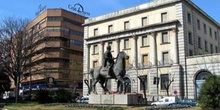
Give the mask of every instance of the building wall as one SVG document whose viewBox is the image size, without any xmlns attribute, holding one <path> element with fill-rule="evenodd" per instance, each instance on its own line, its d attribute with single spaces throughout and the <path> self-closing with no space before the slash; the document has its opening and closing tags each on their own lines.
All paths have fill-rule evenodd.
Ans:
<svg viewBox="0 0 220 110">
<path fill-rule="evenodd" d="M 189 89 L 188 88 L 189 98 L 196 98 L 196 77 L 200 71 L 204 70 L 211 73 L 211 74 L 216 75 L 220 75 L 219 72 L 220 74 L 220 67 L 219 69 L 220 61 L 220 55 L 218 54 L 209 54 L 205 55 L 201 55 L 199 56 L 189 57 L 187 59 L 187 68 L 188 72 L 187 70 L 188 78 L 187 76 L 188 81 Z"/>
<path fill-rule="evenodd" d="M 85 17 L 76 14 L 62 9 L 48 9 L 39 15 L 27 25 L 26 29 L 28 30 L 29 37 L 35 38 L 35 42 L 34 45 L 41 40 L 44 39 L 44 40 L 40 42 L 34 52 L 41 52 L 32 57 L 32 62 L 29 63 L 36 63 L 32 67 L 28 73 L 32 73 L 23 83 L 24 85 L 30 81 L 33 83 L 37 82 L 41 80 L 45 82 L 40 83 L 46 83 L 46 77 L 51 77 L 55 78 L 56 85 L 53 86 L 58 87 L 78 87 L 82 84 L 83 70 L 83 65 L 82 67 L 83 59 L 83 28 L 82 24 L 84 23 Z"/>
<path fill-rule="evenodd" d="M 190 87 L 189 81 L 187 73 L 186 57 L 200 54 L 217 53 L 218 51 L 211 52 L 210 46 L 206 52 L 203 43 L 206 39 L 209 47 L 211 44 L 219 50 L 219 24 L 211 18 L 190 1 L 178 0 L 159 0 L 143 4 L 96 17 L 87 19 L 85 20 L 84 35 L 84 79 L 90 79 L 89 74 L 88 75 L 90 68 L 94 68 L 94 61 L 96 61 L 98 66 L 102 66 L 103 59 L 103 55 L 109 42 L 112 42 L 112 53 L 115 58 L 120 51 L 125 51 L 129 56 L 129 65 L 126 69 L 132 84 L 131 91 L 140 93 L 144 92 L 140 88 L 140 82 L 137 77 L 147 75 L 147 96 L 150 101 L 154 95 L 157 97 L 166 95 L 166 90 L 160 90 L 161 86 L 161 80 L 159 85 L 153 84 L 154 77 L 160 77 L 164 74 L 168 74 L 169 78 L 170 79 L 174 78 L 169 90 L 169 95 L 175 95 L 173 92 L 177 90 L 177 94 L 180 98 L 191 97 L 193 93 L 189 93 Z M 161 14 L 167 12 L 167 22 L 161 22 Z M 148 45 L 142 46 L 143 36 L 148 36 Z M 207 26 L 207 36 L 200 32 L 203 30 L 203 21 Z M 168 42 L 162 42 L 163 33 L 167 31 Z M 168 60 L 166 64 L 164 64 L 163 52 L 168 52 Z M 147 17 L 147 25 L 142 27 L 142 18 Z M 149 62 L 143 63 L 143 55 L 148 55 Z M 83 94 L 88 94 L 88 89 L 84 83 Z M 201 29 L 197 30 L 197 19 L 199 19 L 201 24 Z M 209 36 L 209 26 L 212 31 L 212 38 L 208 42 Z M 198 47 L 198 36 L 201 36 L 201 48 Z M 128 49 L 124 47 L 125 43 L 128 39 L 129 44 Z M 111 24 L 113 28 L 113 30 L 110 34 L 108 31 Z M 127 21 L 129 22 L 128 29 L 124 28 Z M 114 90 L 116 85 L 112 82 L 111 88 Z M 97 45 L 98 52 L 94 54 L 94 50 Z M 97 88 L 100 95 L 102 92 L 101 88 Z M 216 30 L 216 36 L 213 34 Z"/>
</svg>

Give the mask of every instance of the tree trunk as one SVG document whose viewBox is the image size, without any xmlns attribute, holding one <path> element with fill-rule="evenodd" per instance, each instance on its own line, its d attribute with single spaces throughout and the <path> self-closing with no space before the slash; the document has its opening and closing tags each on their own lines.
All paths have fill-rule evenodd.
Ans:
<svg viewBox="0 0 220 110">
<path fill-rule="evenodd" d="M 16 82 L 15 87 L 16 85 L 15 89 L 16 87 L 15 96 L 15 103 L 18 103 L 19 97 L 19 87 L 20 81 L 20 77 L 21 76 L 17 75 Z"/>
</svg>

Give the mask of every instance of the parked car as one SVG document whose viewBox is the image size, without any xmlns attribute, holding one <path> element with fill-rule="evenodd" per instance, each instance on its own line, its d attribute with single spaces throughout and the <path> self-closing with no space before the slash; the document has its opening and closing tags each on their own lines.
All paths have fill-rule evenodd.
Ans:
<svg viewBox="0 0 220 110">
<path fill-rule="evenodd" d="M 89 96 L 85 96 L 81 97 L 81 98 L 76 100 L 76 102 L 81 103 L 88 103 L 89 101 Z"/>
<path fill-rule="evenodd" d="M 195 100 L 191 99 L 185 99 L 177 101 L 178 104 L 185 105 L 193 106 L 197 106 L 198 104 Z"/>
<path fill-rule="evenodd" d="M 165 97 L 156 102 L 151 103 L 151 105 L 156 106 L 164 106 L 168 105 L 172 103 L 176 103 L 177 101 L 177 97 L 173 96 L 168 96 L 166 97 Z"/>
</svg>

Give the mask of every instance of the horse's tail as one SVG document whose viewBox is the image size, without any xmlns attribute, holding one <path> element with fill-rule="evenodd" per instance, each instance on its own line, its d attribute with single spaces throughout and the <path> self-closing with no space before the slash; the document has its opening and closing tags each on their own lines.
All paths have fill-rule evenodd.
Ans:
<svg viewBox="0 0 220 110">
<path fill-rule="evenodd" d="M 89 72 L 92 78 L 93 81 L 94 77 L 94 68 L 90 69 L 90 72 Z"/>
</svg>

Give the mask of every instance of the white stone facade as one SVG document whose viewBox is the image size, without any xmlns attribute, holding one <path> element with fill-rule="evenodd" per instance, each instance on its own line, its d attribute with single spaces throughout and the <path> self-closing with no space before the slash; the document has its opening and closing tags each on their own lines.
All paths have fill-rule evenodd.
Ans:
<svg viewBox="0 0 220 110">
<path fill-rule="evenodd" d="M 84 79 L 90 80 L 89 70 L 95 66 L 101 66 L 102 64 L 103 55 L 106 50 L 107 45 L 111 44 L 113 56 L 116 57 L 119 51 L 125 51 L 130 57 L 128 62 L 127 73 L 131 82 L 130 92 L 144 93 L 140 86 L 140 82 L 137 76 L 147 76 L 147 89 L 146 93 L 149 101 L 154 97 L 161 96 L 167 96 L 166 90 L 162 89 L 163 84 L 161 84 L 163 78 L 161 76 L 168 75 L 169 80 L 170 79 L 174 78 L 174 80 L 169 88 L 169 95 L 174 95 L 174 91 L 177 91 L 177 95 L 182 98 L 186 97 L 195 98 L 193 90 L 191 87 L 193 81 L 186 76 L 190 70 L 186 64 L 187 56 L 191 56 L 216 53 L 219 53 L 219 37 L 220 27 L 218 23 L 211 18 L 190 1 L 186 0 L 158 0 L 147 3 L 114 12 L 85 20 L 84 29 Z M 116 84 L 115 80 L 111 80 L 111 90 L 116 91 Z M 88 94 L 88 88 L 84 83 L 83 90 L 84 95 Z M 153 82 L 155 77 L 161 78 L 160 79 L 158 86 Z M 97 85 L 99 94 L 102 94 L 102 89 Z M 197 73 L 189 73 L 193 75 Z"/>
</svg>

